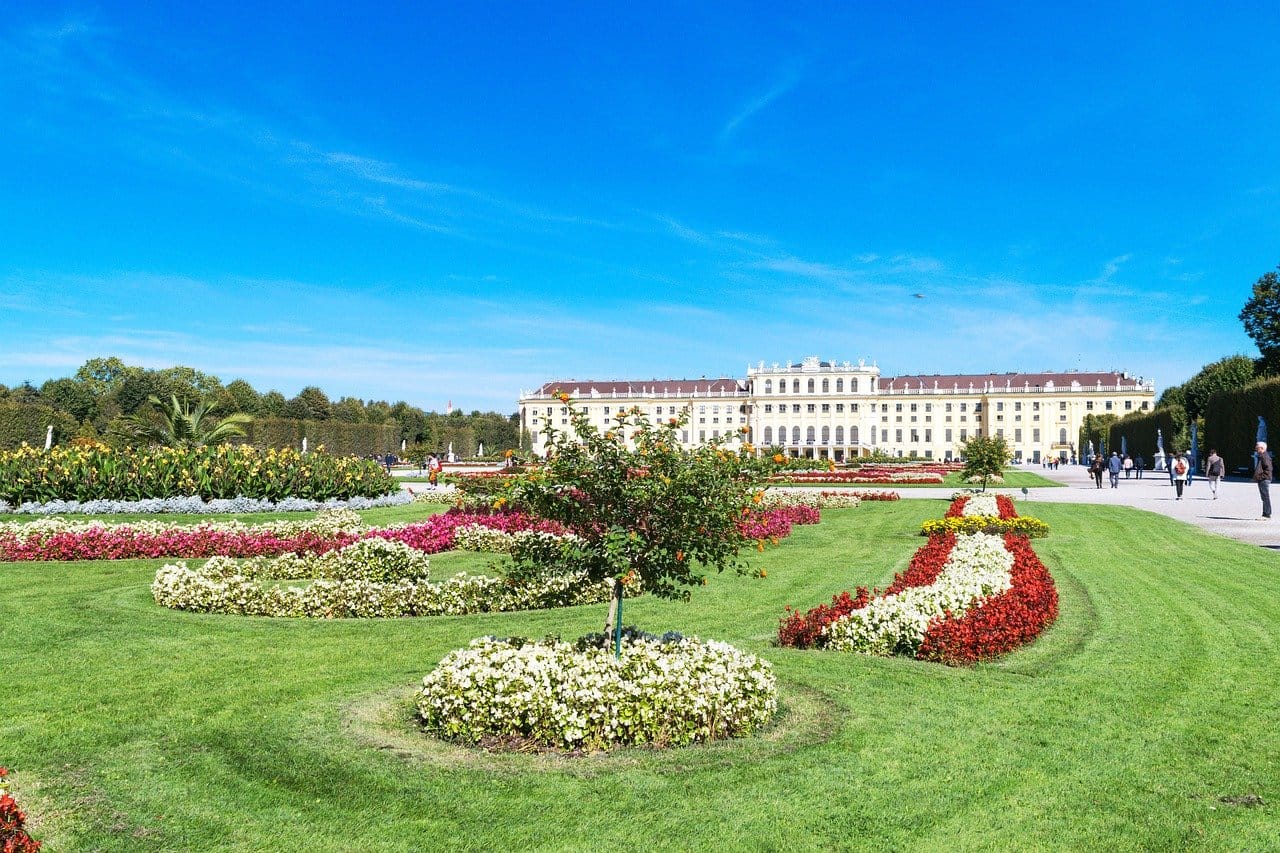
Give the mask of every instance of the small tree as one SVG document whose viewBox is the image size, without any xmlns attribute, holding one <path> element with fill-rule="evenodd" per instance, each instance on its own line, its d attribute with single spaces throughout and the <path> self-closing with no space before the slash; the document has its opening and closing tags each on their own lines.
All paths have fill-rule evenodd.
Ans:
<svg viewBox="0 0 1280 853">
<path fill-rule="evenodd" d="M 691 587 L 705 584 L 704 570 L 744 569 L 738 554 L 745 540 L 737 525 L 753 501 L 758 501 L 768 464 L 755 459 L 750 443 L 737 452 L 727 447 L 731 434 L 697 448 L 682 448 L 675 432 L 687 422 L 688 412 L 659 425 L 651 425 L 637 407 L 622 412 L 604 430 L 591 423 L 586 412 L 575 407 L 566 393 L 557 397 L 568 407 L 573 432 L 550 429 L 547 463 L 514 481 L 513 496 L 539 515 L 563 523 L 586 541 L 578 557 L 592 582 L 612 581 L 614 591 L 605 630 L 613 628 L 627 585 L 637 580 L 645 591 L 667 598 L 689 598 Z"/>
<path fill-rule="evenodd" d="M 965 460 L 962 476 L 966 481 L 972 477 L 981 477 L 983 492 L 991 477 L 1001 475 L 1012 454 L 1003 437 L 990 437 L 975 435 L 963 444 L 962 451 Z"/>
<path fill-rule="evenodd" d="M 160 400 L 154 396 L 149 399 L 153 411 L 123 417 L 117 425 L 116 434 L 132 443 L 145 443 L 177 448 L 187 448 L 218 444 L 236 438 L 245 436 L 244 425 L 252 421 L 252 417 L 242 413 L 232 414 L 216 423 L 208 417 L 217 404 L 212 401 L 202 401 L 193 408 L 172 395 L 168 405 L 162 405 Z"/>
</svg>

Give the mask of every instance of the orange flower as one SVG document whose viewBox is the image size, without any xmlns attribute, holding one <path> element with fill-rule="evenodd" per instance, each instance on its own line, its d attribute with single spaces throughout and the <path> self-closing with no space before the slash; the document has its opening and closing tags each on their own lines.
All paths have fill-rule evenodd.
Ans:
<svg viewBox="0 0 1280 853">
<path fill-rule="evenodd" d="M 784 461 L 784 455 L 780 454 L 775 454 L 772 458 L 773 462 L 780 464 Z"/>
<path fill-rule="evenodd" d="M 763 553 L 764 549 L 764 542 L 762 538 L 757 541 L 757 550 Z"/>
<path fill-rule="evenodd" d="M 672 418 L 669 418 L 669 424 L 673 426 L 677 425 L 678 421 L 678 419 L 674 417 L 670 417 Z"/>
<path fill-rule="evenodd" d="M 752 499 L 755 504 L 759 504 L 762 503 L 763 497 L 763 492 L 758 491 L 754 494 Z"/>
<path fill-rule="evenodd" d="M 684 554 L 683 550 L 677 550 L 676 554 L 676 558 L 677 562 L 683 562 L 684 558 Z"/>
<path fill-rule="evenodd" d="M 747 426 L 743 426 L 739 429 L 741 433 L 746 434 L 750 432 L 750 428 Z"/>
</svg>

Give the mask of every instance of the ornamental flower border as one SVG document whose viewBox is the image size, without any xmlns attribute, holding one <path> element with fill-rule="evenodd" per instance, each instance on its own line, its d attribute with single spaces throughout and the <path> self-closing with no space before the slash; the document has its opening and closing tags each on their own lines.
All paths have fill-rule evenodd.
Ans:
<svg viewBox="0 0 1280 853">
<path fill-rule="evenodd" d="M 25 828 L 26 814 L 18 805 L 10 790 L 9 771 L 7 767 L 0 766 L 0 849 L 7 853 L 34 853 L 42 848 L 42 842 L 33 839 Z"/>
<path fill-rule="evenodd" d="M 416 708 L 425 731 L 441 738 L 475 744 L 495 741 L 567 750 L 599 750 L 633 745 L 678 746 L 750 734 L 768 722 L 777 710 L 776 681 L 769 663 L 723 642 L 668 635 L 659 638 L 630 631 L 616 659 L 613 650 L 590 636 L 573 645 L 553 638 L 535 643 L 519 638 L 480 638 L 446 656 L 424 679 Z"/>
<path fill-rule="evenodd" d="M 834 596 L 830 605 L 819 605 L 804 613 L 788 608 L 779 625 L 778 645 L 799 648 L 829 648 L 885 655 L 902 654 L 949 665 L 969 665 L 998 656 L 1031 641 L 1058 617 L 1058 597 L 1052 578 L 1024 536 L 1008 532 L 1002 536 L 945 532 L 930 536 L 928 543 L 917 551 L 907 569 L 897 574 L 889 588 L 882 592 L 861 587 L 851 596 L 847 591 Z M 965 495 L 947 511 L 952 519 L 964 521 Z M 1013 511 L 1012 501 L 995 498 L 1001 513 Z"/>
</svg>

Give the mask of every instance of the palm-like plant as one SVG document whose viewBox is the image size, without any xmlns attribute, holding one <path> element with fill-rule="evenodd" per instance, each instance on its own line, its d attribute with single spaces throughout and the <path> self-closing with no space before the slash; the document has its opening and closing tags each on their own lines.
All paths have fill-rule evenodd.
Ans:
<svg viewBox="0 0 1280 853">
<path fill-rule="evenodd" d="M 215 400 L 202 400 L 193 409 L 174 394 L 166 406 L 154 395 L 148 398 L 151 410 L 124 417 L 118 433 L 133 443 L 146 443 L 178 448 L 190 448 L 217 444 L 246 435 L 243 426 L 253 421 L 250 415 L 238 413 L 230 415 L 215 424 L 206 419 L 217 406 Z"/>
</svg>

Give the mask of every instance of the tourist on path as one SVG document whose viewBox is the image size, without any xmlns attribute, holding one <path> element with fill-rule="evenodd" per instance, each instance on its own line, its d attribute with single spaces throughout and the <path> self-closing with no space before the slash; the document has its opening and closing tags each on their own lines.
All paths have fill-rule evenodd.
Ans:
<svg viewBox="0 0 1280 853">
<path fill-rule="evenodd" d="M 1262 504 L 1262 515 L 1260 520 L 1269 520 L 1271 516 L 1271 506 L 1269 494 L 1269 487 L 1273 474 L 1273 465 L 1271 457 L 1267 450 L 1267 442 L 1257 442 L 1253 473 L 1253 480 L 1257 483 Z"/>
<path fill-rule="evenodd" d="M 1175 473 L 1175 463 L 1177 455 L 1176 451 L 1171 451 L 1166 460 L 1168 474 L 1171 486 L 1174 485 L 1176 480 L 1181 479 L 1181 477 Z"/>
<path fill-rule="evenodd" d="M 1182 500 L 1184 487 L 1186 481 L 1186 477 L 1190 467 L 1185 454 L 1180 453 L 1170 466 L 1170 469 L 1177 495 L 1176 500 Z"/>
<path fill-rule="evenodd" d="M 1118 488 L 1119 477 L 1123 464 L 1117 452 L 1113 451 L 1112 455 L 1108 461 L 1108 469 L 1111 488 Z"/>
<path fill-rule="evenodd" d="M 1137 479 L 1142 479 L 1144 467 L 1145 467 L 1145 458 L 1140 455 L 1135 458 L 1134 465 Z"/>
<path fill-rule="evenodd" d="M 1094 479 L 1097 489 L 1102 489 L 1102 475 L 1106 467 L 1100 455 L 1095 454 L 1090 464 L 1089 471 Z"/>
<path fill-rule="evenodd" d="M 1122 462 L 1125 478 L 1126 479 L 1130 479 L 1134 465 L 1132 457 L 1126 454 L 1123 458 Z"/>
<path fill-rule="evenodd" d="M 1210 454 L 1206 460 L 1206 466 L 1205 473 L 1209 483 L 1209 487 L 1212 495 L 1212 499 L 1216 501 L 1219 481 L 1225 472 L 1225 467 L 1223 459 L 1218 455 L 1216 449 L 1211 449 Z"/>
</svg>

